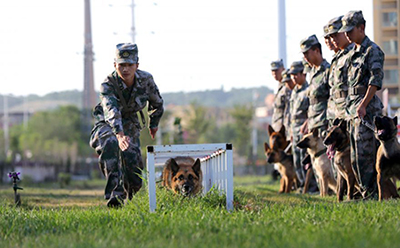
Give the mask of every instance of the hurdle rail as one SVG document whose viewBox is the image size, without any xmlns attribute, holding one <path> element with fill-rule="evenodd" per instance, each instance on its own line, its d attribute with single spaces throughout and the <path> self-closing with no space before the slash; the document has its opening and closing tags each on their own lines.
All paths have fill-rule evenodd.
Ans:
<svg viewBox="0 0 400 248">
<path fill-rule="evenodd" d="M 220 143 L 214 144 L 198 144 L 176 145 L 167 145 L 147 146 L 147 174 L 148 184 L 149 204 L 150 212 L 154 212 L 156 209 L 156 189 L 155 166 L 163 166 L 168 159 L 179 156 L 189 156 L 195 159 L 199 158 L 201 162 L 201 167 L 203 175 L 203 180 L 202 184 L 203 188 L 203 194 L 207 193 L 213 186 L 222 194 L 226 194 L 226 207 L 228 211 L 233 210 L 233 157 L 232 144 Z"/>
</svg>

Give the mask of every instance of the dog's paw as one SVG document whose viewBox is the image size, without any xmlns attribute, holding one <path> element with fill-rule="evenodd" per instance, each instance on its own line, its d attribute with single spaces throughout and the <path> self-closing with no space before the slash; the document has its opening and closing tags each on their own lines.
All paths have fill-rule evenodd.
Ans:
<svg viewBox="0 0 400 248">
<path fill-rule="evenodd" d="M 107 207 L 112 208 L 118 208 L 123 206 L 124 202 L 123 203 L 123 199 L 122 197 L 117 195 L 118 196 L 112 196 L 107 203 Z"/>
</svg>

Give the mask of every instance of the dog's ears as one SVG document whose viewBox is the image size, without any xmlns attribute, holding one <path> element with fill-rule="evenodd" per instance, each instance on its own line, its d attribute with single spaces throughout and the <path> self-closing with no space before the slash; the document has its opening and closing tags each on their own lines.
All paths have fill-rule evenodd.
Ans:
<svg viewBox="0 0 400 248">
<path fill-rule="evenodd" d="M 179 166 L 173 158 L 171 158 L 170 163 L 172 172 L 174 173 L 172 174 L 176 174 L 179 170 Z"/>
<path fill-rule="evenodd" d="M 266 151 L 270 150 L 270 149 L 269 145 L 265 142 L 264 143 L 264 150 Z"/>
<path fill-rule="evenodd" d="M 268 125 L 268 133 L 270 137 L 271 135 L 271 134 L 275 132 L 275 131 L 271 125 Z"/>
<path fill-rule="evenodd" d="M 312 131 L 313 137 L 318 137 L 318 129 L 316 128 L 315 127 Z"/>
<path fill-rule="evenodd" d="M 341 123 L 342 119 L 338 118 L 337 118 L 333 121 L 332 125 L 335 126 L 339 126 Z"/>
<path fill-rule="evenodd" d="M 198 157 L 192 167 L 193 170 L 197 173 L 199 173 L 201 170 L 201 163 L 199 158 Z"/>
<path fill-rule="evenodd" d="M 346 120 L 342 119 L 340 119 L 340 123 L 338 124 L 340 128 L 344 130 L 345 129 L 347 128 L 347 124 Z"/>
<path fill-rule="evenodd" d="M 392 119 L 394 123 L 397 127 L 398 122 L 397 117 L 398 116 L 396 116 Z"/>
<path fill-rule="evenodd" d="M 286 132 L 285 127 L 283 124 L 279 132 L 281 135 L 285 137 L 286 136 Z"/>
</svg>

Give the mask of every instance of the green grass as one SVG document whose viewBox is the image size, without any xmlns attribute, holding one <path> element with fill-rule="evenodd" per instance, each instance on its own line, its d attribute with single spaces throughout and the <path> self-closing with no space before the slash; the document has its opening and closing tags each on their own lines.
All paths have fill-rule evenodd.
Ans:
<svg viewBox="0 0 400 248">
<path fill-rule="evenodd" d="M 277 194 L 278 184 L 267 177 L 244 177 L 235 179 L 235 211 L 226 212 L 224 198 L 213 191 L 205 196 L 187 199 L 172 194 L 166 190 L 157 189 L 157 213 L 149 213 L 147 190 L 142 190 L 121 209 L 108 209 L 102 197 L 104 181 L 82 183 L 78 182 L 66 189 L 59 189 L 54 185 L 41 185 L 37 187 L 25 186 L 21 193 L 23 204 L 18 208 L 13 206 L 13 193 L 10 185 L 0 186 L 0 192 L 3 197 L 0 201 L 0 247 L 182 247 L 341 247 L 398 247 L 400 242 L 400 201 L 361 201 L 336 204 L 334 197 L 321 198 L 315 195 Z"/>
</svg>

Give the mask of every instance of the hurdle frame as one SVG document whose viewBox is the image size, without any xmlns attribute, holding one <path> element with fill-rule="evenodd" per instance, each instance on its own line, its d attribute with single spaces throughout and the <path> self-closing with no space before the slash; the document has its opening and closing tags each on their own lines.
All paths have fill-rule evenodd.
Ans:
<svg viewBox="0 0 400 248">
<path fill-rule="evenodd" d="M 212 144 L 196 144 L 174 145 L 163 145 L 147 146 L 147 177 L 148 183 L 149 205 L 150 212 L 155 212 L 157 206 L 156 197 L 155 164 L 159 165 L 164 164 L 167 159 L 178 156 L 189 156 L 195 158 L 193 159 L 199 158 L 201 162 L 201 166 L 203 174 L 203 194 L 207 193 L 215 184 L 218 190 L 225 193 L 226 199 L 226 209 L 229 211 L 233 210 L 233 155 L 232 144 L 226 143 L 214 143 Z"/>
</svg>

